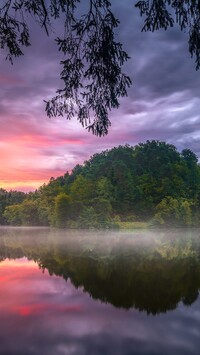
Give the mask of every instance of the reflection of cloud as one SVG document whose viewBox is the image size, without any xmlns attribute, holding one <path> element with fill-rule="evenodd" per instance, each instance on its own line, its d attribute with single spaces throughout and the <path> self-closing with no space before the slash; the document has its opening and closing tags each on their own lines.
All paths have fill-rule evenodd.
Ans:
<svg viewBox="0 0 200 355">
<path fill-rule="evenodd" d="M 148 316 L 133 309 L 129 311 L 115 308 L 113 306 L 92 300 L 89 296 L 80 289 L 75 289 L 70 282 L 54 276 L 50 277 L 46 272 L 42 273 L 35 263 L 21 259 L 21 261 L 5 261 L 0 264 L 1 289 L 0 298 L 0 315 L 1 319 L 0 328 L 1 354 L 53 354 L 81 354 L 115 354 L 168 355 L 175 353 L 179 355 L 185 354 L 198 355 L 200 342 L 199 335 L 200 316 L 199 311 L 199 300 L 191 307 L 184 307 L 180 304 L 176 311 L 158 316 Z"/>
<path fill-rule="evenodd" d="M 63 315 L 70 312 L 80 312 L 82 311 L 82 307 L 78 305 L 72 305 L 68 306 L 60 305 L 48 304 L 44 303 L 46 304 L 40 304 L 26 305 L 14 307 L 10 310 L 12 314 L 16 314 L 20 316 L 26 316 L 24 317 L 31 316 L 39 316 L 37 315 L 43 316 L 45 315 L 54 313 Z"/>
</svg>

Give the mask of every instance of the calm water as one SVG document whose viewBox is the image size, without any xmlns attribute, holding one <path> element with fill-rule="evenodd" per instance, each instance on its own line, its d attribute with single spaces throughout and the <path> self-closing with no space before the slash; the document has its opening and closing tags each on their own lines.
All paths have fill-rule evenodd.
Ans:
<svg viewBox="0 0 200 355">
<path fill-rule="evenodd" d="M 150 231 L 102 232 L 64 231 L 60 232 L 34 228 L 0 228 L 0 354 L 7 355 L 17 354 L 22 355 L 36 354 L 43 355 L 105 355 L 138 355 L 199 354 L 200 344 L 200 301 L 199 297 L 200 279 L 200 231 Z"/>
</svg>

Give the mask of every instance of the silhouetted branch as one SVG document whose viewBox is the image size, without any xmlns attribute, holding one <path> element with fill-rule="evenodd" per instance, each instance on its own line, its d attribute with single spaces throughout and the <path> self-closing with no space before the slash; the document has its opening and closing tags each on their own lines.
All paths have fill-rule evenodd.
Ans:
<svg viewBox="0 0 200 355">
<path fill-rule="evenodd" d="M 196 70 L 200 69 L 200 1 L 198 0 L 188 1 L 190 0 L 183 0 L 179 1 L 175 0 L 147 0 L 143 1 L 138 1 L 135 6 L 139 8 L 140 12 L 140 15 L 145 17 L 144 24 L 142 31 L 152 31 L 158 30 L 162 28 L 166 30 L 170 27 L 173 27 L 176 22 L 180 27 L 180 29 L 186 31 L 188 28 L 189 41 L 188 39 L 189 51 L 191 56 L 196 58 Z"/>
</svg>

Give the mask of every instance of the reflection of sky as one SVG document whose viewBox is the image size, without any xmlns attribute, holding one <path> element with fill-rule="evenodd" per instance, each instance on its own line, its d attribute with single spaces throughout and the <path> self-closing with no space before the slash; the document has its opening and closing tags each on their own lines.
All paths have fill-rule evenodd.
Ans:
<svg viewBox="0 0 200 355">
<path fill-rule="evenodd" d="M 148 316 L 133 309 L 129 311 L 114 308 L 113 306 L 92 300 L 89 296 L 80 289 L 75 289 L 70 282 L 55 276 L 50 277 L 46 271 L 42 273 L 35 262 L 20 259 L 15 261 L 4 260 L 0 265 L 0 354 L 14 354 L 18 355 L 39 354 L 55 355 L 70 354 L 82 355 L 89 354 L 114 354 L 118 355 L 125 354 L 160 354 L 166 355 L 171 354 L 198 354 L 200 345 L 199 332 L 200 323 L 199 300 L 190 307 L 186 307 L 180 304 L 176 311 L 172 311 L 158 316 Z"/>
<path fill-rule="evenodd" d="M 112 124 L 109 135 L 100 139 L 86 132 L 75 119 L 68 123 L 64 118 L 48 119 L 45 114 L 43 100 L 52 97 L 57 89 L 62 87 L 59 77 L 60 70 L 59 61 L 63 59 L 59 54 L 53 41 L 37 30 L 33 29 L 31 33 L 32 47 L 25 50 L 25 56 L 15 60 L 13 66 L 4 61 L 4 56 L 1 52 L 0 79 L 0 123 L 1 127 L 0 136 L 0 187 L 29 190 L 41 185 L 52 176 L 56 177 L 73 168 L 76 163 L 81 164 L 93 154 L 120 144 L 128 143 L 132 145 L 152 139 L 163 140 L 176 145 L 180 151 L 186 147 L 191 149 L 200 157 L 199 139 L 200 135 L 200 120 L 199 111 L 200 95 L 199 91 L 200 73 L 195 71 L 195 65 L 188 52 L 187 38 L 185 33 L 181 33 L 177 28 L 152 34 L 141 32 L 143 22 L 134 6 L 135 0 L 111 0 L 112 6 L 114 12 L 121 22 L 116 39 L 124 44 L 124 48 L 131 57 L 124 70 L 131 77 L 133 84 L 128 92 L 129 96 L 120 100 L 120 109 L 111 111 L 110 116 Z"/>
</svg>

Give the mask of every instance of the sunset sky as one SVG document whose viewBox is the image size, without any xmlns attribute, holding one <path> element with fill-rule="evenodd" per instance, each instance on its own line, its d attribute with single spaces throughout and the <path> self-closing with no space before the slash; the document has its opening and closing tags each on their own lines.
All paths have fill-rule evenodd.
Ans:
<svg viewBox="0 0 200 355">
<path fill-rule="evenodd" d="M 0 174 L 0 187 L 8 190 L 13 189 L 27 191 L 34 190 L 52 177 L 60 176 L 74 167 L 77 163 L 81 164 L 93 154 L 120 145 L 128 144 L 132 145 L 154 139 L 162 140 L 175 145 L 179 151 L 188 147 L 200 157 L 200 115 L 199 111 L 200 103 L 200 71 L 195 72 L 195 64 L 188 51 L 187 34 L 182 32 L 176 27 L 172 30 L 153 33 L 141 33 L 142 22 L 133 0 L 112 0 L 114 12 L 121 22 L 117 32 L 117 40 L 121 41 L 131 58 L 123 70 L 131 77 L 133 84 L 129 90 L 128 97 L 121 100 L 120 109 L 111 111 L 110 116 L 112 124 L 108 136 L 101 138 L 94 136 L 86 131 L 76 120 L 68 121 L 64 118 L 49 119 L 46 115 L 44 110 L 45 106 L 43 100 L 51 98 L 55 93 L 56 89 L 63 87 L 59 79 L 60 68 L 59 61 L 63 59 L 51 37 L 47 38 L 38 28 L 32 27 L 32 47 L 26 49 L 24 57 L 16 59 L 12 67 L 5 59 L 5 53 L 1 51 L 0 58 Z"/>
</svg>

